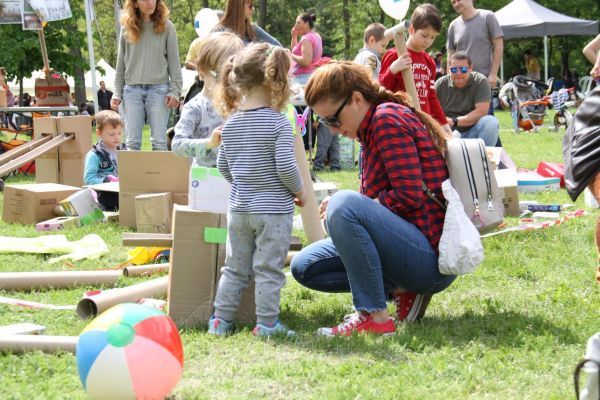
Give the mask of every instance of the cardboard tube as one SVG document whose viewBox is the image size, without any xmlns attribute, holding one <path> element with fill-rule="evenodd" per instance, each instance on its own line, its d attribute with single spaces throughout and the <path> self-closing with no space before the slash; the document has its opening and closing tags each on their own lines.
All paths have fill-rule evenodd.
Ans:
<svg viewBox="0 0 600 400">
<path fill-rule="evenodd" d="M 152 233 L 144 233 L 124 232 L 122 235 L 122 245 L 128 247 L 126 246 L 135 247 L 172 247 L 173 236 L 172 234 Z"/>
<path fill-rule="evenodd" d="M 136 302 L 143 298 L 149 298 L 163 296 L 167 295 L 169 276 L 165 276 L 160 278 L 123 288 L 114 289 L 92 296 L 84 298 L 78 302 L 76 310 L 81 319 L 85 319 L 96 316 L 111 307 L 115 305 L 127 302 Z"/>
<path fill-rule="evenodd" d="M 56 336 L 34 335 L 2 335 L 0 338 L 0 351 L 18 353 L 38 350 L 49 353 L 61 351 L 71 352 L 75 352 L 76 347 L 78 340 L 78 336 Z"/>
<path fill-rule="evenodd" d="M 412 100 L 414 109 L 421 110 L 420 105 L 419 98 L 416 90 L 416 86 L 414 81 L 414 77 L 412 72 L 412 68 L 407 68 L 401 71 L 404 84 L 406 91 L 410 96 Z M 395 45 L 397 49 L 397 53 L 399 57 L 407 52 L 406 44 L 403 32 L 396 30 L 393 36 Z"/>
<path fill-rule="evenodd" d="M 306 195 L 306 205 L 300 209 L 302 221 L 307 238 L 310 243 L 323 239 L 326 236 L 321 223 L 319 212 L 319 207 L 317 204 L 312 181 L 305 154 L 303 141 L 300 135 L 295 135 L 294 140 L 294 151 L 296 160 L 303 182 Z"/>
<path fill-rule="evenodd" d="M 41 272 L 16 272 L 0 273 L 0 290 L 16 290 L 25 291 L 34 289 L 49 288 L 67 288 L 82 285 L 114 285 L 122 275 L 122 272 L 117 270 L 109 270 L 105 271 L 63 271 Z"/>
<path fill-rule="evenodd" d="M 128 266 L 123 269 L 123 275 L 127 277 L 132 277 L 145 276 L 163 272 L 168 272 L 170 268 L 170 263 L 161 263 L 159 264 L 152 264 L 136 266 Z"/>
</svg>

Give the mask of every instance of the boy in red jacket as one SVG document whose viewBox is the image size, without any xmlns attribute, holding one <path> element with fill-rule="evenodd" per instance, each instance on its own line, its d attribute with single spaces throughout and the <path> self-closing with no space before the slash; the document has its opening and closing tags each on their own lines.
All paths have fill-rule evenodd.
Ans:
<svg viewBox="0 0 600 400">
<path fill-rule="evenodd" d="M 394 92 L 405 91 L 401 70 L 411 67 L 413 73 L 421 110 L 429 114 L 449 132 L 451 131 L 435 91 L 434 83 L 436 71 L 435 61 L 425 52 L 434 42 L 442 27 L 442 21 L 438 9 L 430 3 L 417 6 L 412 15 L 407 44 L 408 53 L 398 57 L 396 48 L 391 49 L 384 55 L 379 76 L 379 81 L 385 88 Z"/>
</svg>

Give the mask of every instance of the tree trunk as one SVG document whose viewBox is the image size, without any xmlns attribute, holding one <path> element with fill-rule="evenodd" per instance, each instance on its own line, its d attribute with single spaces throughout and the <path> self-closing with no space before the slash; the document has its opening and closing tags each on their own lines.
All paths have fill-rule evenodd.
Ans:
<svg viewBox="0 0 600 400">
<path fill-rule="evenodd" d="M 257 24 L 262 28 L 265 29 L 267 12 L 267 0 L 260 0 L 259 3 L 259 11 Z"/>
<path fill-rule="evenodd" d="M 344 58 L 349 60 L 350 56 L 351 39 L 350 34 L 350 17 L 348 0 L 343 0 L 342 5 L 343 9 L 343 21 L 344 43 Z"/>
<path fill-rule="evenodd" d="M 209 1 L 207 0 L 203 0 L 202 2 L 203 8 L 209 8 Z"/>
</svg>

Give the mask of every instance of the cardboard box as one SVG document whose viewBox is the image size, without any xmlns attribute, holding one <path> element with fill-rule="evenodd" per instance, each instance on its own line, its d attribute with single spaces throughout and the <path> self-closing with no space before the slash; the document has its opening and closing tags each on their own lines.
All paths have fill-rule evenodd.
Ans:
<svg viewBox="0 0 600 400">
<path fill-rule="evenodd" d="M 520 214 L 518 193 L 517 174 L 516 169 L 502 169 L 494 171 L 495 176 L 498 187 L 503 191 L 503 202 L 505 209 L 505 215 L 510 216 L 519 216 Z"/>
<path fill-rule="evenodd" d="M 37 223 L 35 227 L 36 231 L 47 231 L 62 230 L 73 227 L 79 227 L 80 223 L 79 218 L 75 216 L 71 216 L 67 217 L 61 216 L 48 220 Z"/>
<path fill-rule="evenodd" d="M 544 177 L 540 175 L 534 171 L 520 171 L 517 173 L 518 189 L 521 192 L 530 193 L 534 192 L 547 191 L 556 191 L 560 190 L 560 178 L 556 178 Z"/>
<path fill-rule="evenodd" d="M 565 187 L 564 176 L 564 165 L 561 163 L 554 163 L 542 161 L 538 165 L 536 172 L 544 177 L 552 177 L 556 178 L 556 177 L 560 178 L 560 187 Z"/>
<path fill-rule="evenodd" d="M 506 152 L 502 147 L 486 147 L 486 153 L 489 161 L 493 164 L 493 168 L 496 169 L 500 168 L 505 169 L 515 169 L 517 168 L 514 162 L 510 158 Z"/>
<path fill-rule="evenodd" d="M 26 224 L 33 224 L 50 219 L 55 217 L 54 210 L 61 200 L 80 190 L 80 188 L 76 187 L 52 183 L 44 184 L 32 184 L 6 185 L 4 189 L 3 214 L 3 221 L 8 222 Z"/>
<path fill-rule="evenodd" d="M 199 166 L 191 166 L 189 174 L 189 185 L 188 189 L 189 197 L 189 207 L 194 210 L 204 211 L 223 214 L 227 214 L 229 196 L 231 191 L 231 185 L 219 172 L 217 168 L 210 168 Z"/>
<path fill-rule="evenodd" d="M 163 151 L 144 152 L 140 151 L 118 151 L 118 158 L 120 187 L 119 200 L 120 225 L 132 227 L 136 227 L 135 202 L 135 196 L 142 194 L 169 192 L 173 193 L 173 202 L 178 203 L 185 199 L 185 205 L 187 201 L 189 170 L 189 159 L 175 156 L 173 152 Z"/>
<path fill-rule="evenodd" d="M 168 297 L 168 309 L 169 315 L 179 327 L 192 327 L 207 323 L 208 319 L 213 311 L 213 304 L 221 268 L 224 263 L 225 255 L 225 244 L 207 243 L 211 231 L 226 228 L 226 219 L 225 215 L 192 210 L 188 207 L 176 205 L 173 211 L 173 240 Z M 254 286 L 250 284 L 243 297 L 236 318 L 237 322 L 250 322 L 255 320 Z"/>
<path fill-rule="evenodd" d="M 83 183 L 83 174 L 86 154 L 92 148 L 92 118 L 88 116 L 69 116 L 65 117 L 34 118 L 34 137 L 40 137 L 44 135 L 58 136 L 65 133 L 74 133 L 74 139 L 68 141 L 57 148 L 47 152 L 36 159 L 36 183 L 57 183 L 81 187 Z"/>
<path fill-rule="evenodd" d="M 316 182 L 318 183 L 313 183 L 313 187 L 315 194 L 317 204 L 320 204 L 325 197 L 333 195 L 337 190 L 337 186 L 332 182 Z"/>
<path fill-rule="evenodd" d="M 135 197 L 135 207 L 137 231 L 149 233 L 169 233 L 171 229 L 172 196 L 170 192 L 139 195 Z"/>
</svg>

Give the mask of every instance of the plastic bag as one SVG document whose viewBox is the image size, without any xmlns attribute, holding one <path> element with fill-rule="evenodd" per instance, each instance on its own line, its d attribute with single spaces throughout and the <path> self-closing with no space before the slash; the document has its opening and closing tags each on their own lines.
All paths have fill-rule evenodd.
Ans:
<svg viewBox="0 0 600 400">
<path fill-rule="evenodd" d="M 473 272 L 478 265 L 484 260 L 484 254 L 479 232 L 472 222 L 465 213 L 463 205 L 457 192 L 451 184 L 449 178 L 442 183 L 442 189 L 444 196 L 448 203 L 447 206 L 443 230 L 438 249 L 439 249 L 438 266 L 440 273 L 446 275 L 459 275 Z"/>
</svg>

